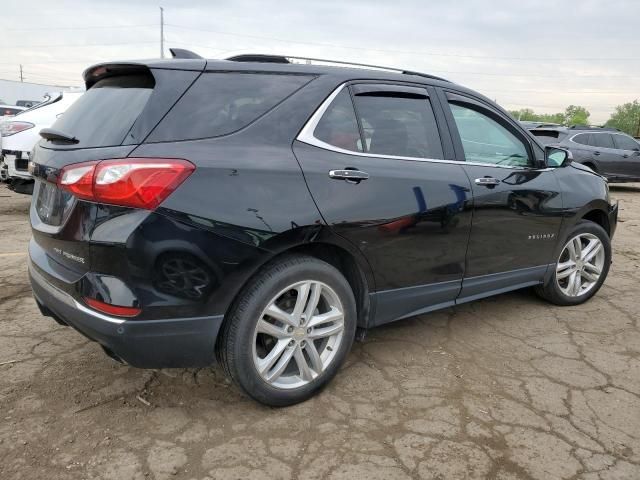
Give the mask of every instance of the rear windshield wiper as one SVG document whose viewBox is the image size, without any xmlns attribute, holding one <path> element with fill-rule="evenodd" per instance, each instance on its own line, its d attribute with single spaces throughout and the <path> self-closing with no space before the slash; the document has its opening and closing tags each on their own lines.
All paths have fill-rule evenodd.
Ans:
<svg viewBox="0 0 640 480">
<path fill-rule="evenodd" d="M 79 140 L 75 137 L 67 134 L 58 130 L 50 128 L 45 128 L 40 131 L 40 136 L 47 140 L 54 141 L 58 141 L 75 144 L 79 143 Z"/>
</svg>

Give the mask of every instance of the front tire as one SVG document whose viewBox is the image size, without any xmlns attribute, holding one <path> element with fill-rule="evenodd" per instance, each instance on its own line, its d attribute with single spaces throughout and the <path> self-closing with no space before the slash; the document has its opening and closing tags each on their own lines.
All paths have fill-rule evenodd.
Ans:
<svg viewBox="0 0 640 480">
<path fill-rule="evenodd" d="M 592 297 L 600 289 L 608 274 L 612 256 L 610 238 L 604 229 L 599 225 L 593 222 L 584 220 L 577 223 L 569 233 L 555 265 L 555 270 L 548 283 L 535 289 L 538 295 L 556 305 L 566 306 L 582 304 Z"/>
<path fill-rule="evenodd" d="M 218 358 L 226 373 L 239 388 L 252 398 L 263 404 L 280 407 L 302 402 L 319 392 L 335 375 L 348 354 L 354 339 L 356 326 L 356 304 L 352 290 L 343 275 L 335 268 L 327 263 L 312 257 L 297 255 L 282 258 L 267 265 L 251 280 L 228 314 L 217 344 Z"/>
</svg>

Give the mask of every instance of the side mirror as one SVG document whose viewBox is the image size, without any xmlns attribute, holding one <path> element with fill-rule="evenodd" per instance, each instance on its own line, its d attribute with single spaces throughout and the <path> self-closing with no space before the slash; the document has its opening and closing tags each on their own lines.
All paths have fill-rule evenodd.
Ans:
<svg viewBox="0 0 640 480">
<path fill-rule="evenodd" d="M 546 163 L 547 167 L 555 168 L 567 166 L 569 164 L 573 161 L 572 153 L 568 150 L 556 147 L 546 147 L 545 150 L 546 159 Z"/>
</svg>

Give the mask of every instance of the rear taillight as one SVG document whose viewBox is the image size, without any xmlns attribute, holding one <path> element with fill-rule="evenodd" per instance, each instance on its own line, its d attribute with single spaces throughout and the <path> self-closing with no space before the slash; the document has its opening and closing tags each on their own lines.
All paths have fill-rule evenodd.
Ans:
<svg viewBox="0 0 640 480">
<path fill-rule="evenodd" d="M 129 158 L 74 164 L 62 169 L 58 183 L 61 188 L 70 192 L 76 197 L 95 202 L 153 210 L 161 203 L 195 170 L 195 166 L 186 160 L 178 159 L 148 158 Z"/>
<path fill-rule="evenodd" d="M 20 121 L 11 121 L 0 124 L 0 135 L 4 137 L 10 136 L 15 134 L 32 128 L 35 126 L 33 123 Z"/>
<path fill-rule="evenodd" d="M 104 313 L 124 317 L 132 317 L 137 315 L 143 310 L 136 307 L 128 307 L 112 305 L 95 299 L 85 297 L 84 300 L 86 304 L 95 310 Z"/>
</svg>

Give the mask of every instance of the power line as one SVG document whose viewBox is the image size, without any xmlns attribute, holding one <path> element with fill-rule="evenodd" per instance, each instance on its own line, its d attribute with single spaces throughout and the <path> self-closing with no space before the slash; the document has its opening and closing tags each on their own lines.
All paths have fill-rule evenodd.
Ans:
<svg viewBox="0 0 640 480">
<path fill-rule="evenodd" d="M 116 46 L 129 45 L 150 44 L 158 42 L 156 41 L 143 41 L 139 42 L 106 43 L 82 44 L 64 44 L 52 45 L 48 44 L 44 45 L 8 45 L 3 43 L 0 47 L 15 49 L 22 48 L 73 48 L 82 47 L 105 46 Z"/>
<path fill-rule="evenodd" d="M 56 27 L 46 27 L 6 28 L 5 31 L 30 31 L 53 30 L 88 30 L 103 29 L 126 28 L 138 28 L 155 27 L 158 25 L 152 24 L 130 24 L 128 25 L 112 25 L 90 26 L 78 26 Z"/>
<path fill-rule="evenodd" d="M 223 35 L 233 36 L 282 42 L 293 44 L 298 44 L 365 51 L 370 51 L 400 54 L 435 56 L 444 57 L 467 58 L 497 60 L 495 59 L 526 61 L 591 61 L 595 60 L 610 61 L 625 61 L 640 60 L 640 57 L 546 57 L 496 56 L 472 55 L 422 51 L 406 50 L 386 49 L 348 45 L 344 45 L 320 42 L 315 42 L 287 39 L 267 36 L 247 34 L 200 28 L 167 23 L 166 26 L 180 29 L 189 30 L 201 31 Z"/>
</svg>

